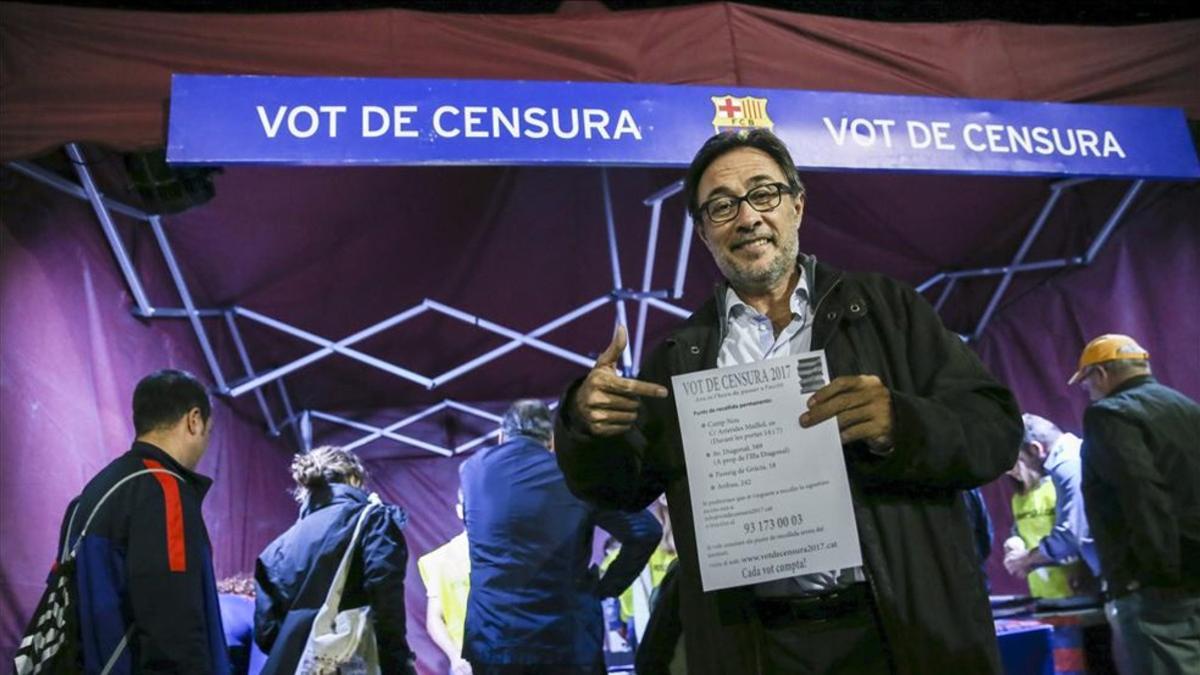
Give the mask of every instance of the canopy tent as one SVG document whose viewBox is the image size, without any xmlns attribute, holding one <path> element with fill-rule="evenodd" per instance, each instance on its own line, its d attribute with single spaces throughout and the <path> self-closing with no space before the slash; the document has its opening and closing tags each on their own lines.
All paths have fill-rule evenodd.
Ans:
<svg viewBox="0 0 1200 675">
<path fill-rule="evenodd" d="M 390 11 L 314 16 L 180 16 L 5 5 L 0 25 L 3 77 L 0 156 L 11 161 L 78 139 L 121 148 L 163 144 L 163 106 L 171 72 L 248 72 L 458 77 L 541 77 L 791 87 L 1182 106 L 1191 118 L 1200 117 L 1200 93 L 1188 75 L 1200 64 L 1195 23 L 1120 29 L 1038 28 L 982 23 L 936 26 L 879 25 L 723 5 L 589 17 L 469 17 Z M 429 299 L 525 334 L 613 289 L 603 183 L 594 169 L 462 167 L 362 169 L 235 167 L 217 178 L 217 197 L 204 207 L 162 221 L 196 307 L 244 306 L 317 336 L 338 339 Z M 184 320 L 141 324 L 127 312 L 135 303 L 88 206 L 13 172 L 4 180 L 3 385 L 3 529 L 6 540 L 27 542 L 3 561 L 3 643 L 10 646 L 39 589 L 62 505 L 129 437 L 125 398 L 139 375 L 168 361 L 207 375 L 209 366 Z M 1016 276 L 976 347 L 1027 407 L 1077 430 L 1084 402 L 1062 385 L 1081 344 L 1094 333 L 1117 329 L 1137 335 L 1150 350 L 1162 380 L 1200 396 L 1199 319 L 1185 309 L 1200 281 L 1196 184 L 1152 183 L 1131 197 L 1091 265 Z M 800 246 L 837 265 L 886 273 L 917 285 L 947 271 L 1009 264 L 1024 247 L 1026 262 L 1085 255 L 1129 193 L 1130 182 L 1104 180 L 1053 188 L 1047 179 L 955 176 L 805 173 L 810 196 Z M 340 355 L 286 376 L 294 410 L 357 411 L 356 421 L 381 427 L 450 397 L 485 416 L 437 413 L 408 426 L 402 435 L 454 450 L 488 432 L 505 401 L 530 395 L 553 398 L 583 366 L 525 346 L 434 392 Z M 242 396 L 201 469 L 217 477 L 217 499 L 207 507 L 220 574 L 247 570 L 253 555 L 294 517 L 284 495 L 286 455 L 262 437 L 263 413 L 251 396 Z M 413 513 L 410 542 L 414 558 L 455 534 L 452 507 L 455 459 L 444 460 L 410 444 L 380 441 L 361 447 L 383 493 Z M 490 331 L 464 332 L 449 313 L 429 312 L 355 347 L 421 374 L 444 372 L 513 339 Z M 678 180 L 677 170 L 627 169 L 607 174 L 623 285 L 641 289 L 651 208 L 642 201 Z M 151 227 L 117 214 L 113 223 L 155 306 L 178 307 L 181 300 Z M 604 346 L 614 317 L 610 303 L 544 336 L 547 342 L 586 358 Z M 998 277 L 961 280 L 941 308 L 949 326 L 970 334 L 992 299 Z M 649 287 L 675 289 L 676 242 L 686 241 L 680 198 L 662 200 L 660 245 Z M 249 323 L 241 334 L 260 371 L 310 354 L 315 345 Z M 716 272 L 697 247 L 674 305 L 694 308 L 707 294 Z M 241 373 L 240 352 L 218 317 L 207 321 L 223 372 Z M 105 151 L 86 151 L 106 195 L 131 202 L 120 180 L 105 179 Z M 431 660 L 420 626 L 421 588 L 413 574 L 409 592 L 415 646 Z M 353 442 L 362 434 L 312 419 L 317 442 Z M 644 338 L 650 344 L 676 319 L 653 310 Z M 1061 194 L 1038 236 L 1021 246 L 1049 198 Z M 272 419 L 288 418 L 280 392 L 271 391 Z M 20 520 L 11 513 L 29 503 L 40 511 Z M 53 448 L 50 472 L 36 449 Z"/>
</svg>

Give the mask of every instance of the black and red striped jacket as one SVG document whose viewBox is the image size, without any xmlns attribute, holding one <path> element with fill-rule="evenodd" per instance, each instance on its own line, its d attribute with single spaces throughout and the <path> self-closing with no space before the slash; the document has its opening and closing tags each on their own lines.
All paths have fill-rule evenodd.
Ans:
<svg viewBox="0 0 1200 675">
<path fill-rule="evenodd" d="M 101 470 L 65 511 L 60 540 L 74 546 L 90 514 L 106 493 L 112 492 L 97 512 L 78 548 L 75 571 L 78 587 L 81 640 L 87 672 L 99 672 L 117 654 L 111 673 L 229 673 L 207 531 L 200 510 L 211 480 L 183 467 L 159 447 L 136 441 L 131 449 Z M 179 476 L 157 473 L 140 475 L 112 490 L 122 478 L 146 468 L 165 469 Z"/>
</svg>

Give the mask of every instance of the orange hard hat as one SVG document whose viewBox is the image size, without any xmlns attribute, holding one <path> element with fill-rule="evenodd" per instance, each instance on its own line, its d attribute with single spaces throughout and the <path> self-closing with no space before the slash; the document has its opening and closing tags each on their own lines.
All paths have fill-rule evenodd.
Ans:
<svg viewBox="0 0 1200 675">
<path fill-rule="evenodd" d="M 1102 363 L 1115 360 L 1138 359 L 1149 360 L 1149 353 L 1144 349 L 1131 337 L 1120 334 L 1105 334 L 1094 339 L 1086 345 L 1079 359 L 1077 371 L 1069 378 L 1068 385 L 1074 385 L 1083 378 L 1088 367 Z"/>
</svg>

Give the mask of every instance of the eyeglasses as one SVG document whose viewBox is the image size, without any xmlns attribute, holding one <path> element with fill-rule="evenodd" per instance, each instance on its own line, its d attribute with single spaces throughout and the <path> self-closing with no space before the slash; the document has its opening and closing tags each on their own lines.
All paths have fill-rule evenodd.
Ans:
<svg viewBox="0 0 1200 675">
<path fill-rule="evenodd" d="M 737 217 L 743 201 L 750 205 L 756 212 L 768 212 L 779 205 L 783 194 L 795 194 L 795 190 L 789 185 L 782 183 L 770 183 L 755 187 L 741 197 L 721 196 L 710 199 L 699 206 L 699 211 L 705 215 L 711 224 L 717 225 L 730 221 Z"/>
</svg>

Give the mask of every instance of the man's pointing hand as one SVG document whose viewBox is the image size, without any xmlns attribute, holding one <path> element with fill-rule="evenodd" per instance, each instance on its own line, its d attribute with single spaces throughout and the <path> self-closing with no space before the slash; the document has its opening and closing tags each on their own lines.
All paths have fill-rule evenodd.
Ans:
<svg viewBox="0 0 1200 675">
<path fill-rule="evenodd" d="M 575 394 L 573 413 L 593 436 L 615 436 L 623 433 L 632 427 L 637 418 L 641 397 L 665 398 L 668 394 L 667 389 L 658 384 L 622 377 L 616 367 L 627 342 L 626 332 L 624 326 L 618 326 L 609 345 L 597 359 L 595 365 Z"/>
</svg>

